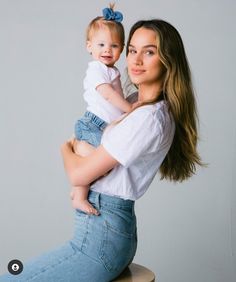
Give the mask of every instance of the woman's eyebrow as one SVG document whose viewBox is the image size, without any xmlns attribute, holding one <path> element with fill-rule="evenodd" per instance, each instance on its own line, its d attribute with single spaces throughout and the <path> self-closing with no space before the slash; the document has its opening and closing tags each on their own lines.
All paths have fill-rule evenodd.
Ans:
<svg viewBox="0 0 236 282">
<path fill-rule="evenodd" d="M 143 46 L 143 48 L 151 48 L 149 47 L 157 49 L 157 46 L 152 44 L 148 45 Z"/>
<path fill-rule="evenodd" d="M 149 47 L 157 49 L 157 46 L 152 44 L 150 44 L 148 45 L 142 46 L 142 48 L 151 48 Z M 129 44 L 129 47 L 135 48 L 136 47 L 131 44 Z"/>
</svg>

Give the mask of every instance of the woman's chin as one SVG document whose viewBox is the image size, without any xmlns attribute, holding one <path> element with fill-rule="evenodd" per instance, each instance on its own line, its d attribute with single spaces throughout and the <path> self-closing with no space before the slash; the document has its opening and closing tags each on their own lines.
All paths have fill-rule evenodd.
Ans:
<svg viewBox="0 0 236 282">
<path fill-rule="evenodd" d="M 131 82 L 136 85 L 139 85 L 141 82 L 141 80 L 136 77 L 130 77 Z"/>
</svg>

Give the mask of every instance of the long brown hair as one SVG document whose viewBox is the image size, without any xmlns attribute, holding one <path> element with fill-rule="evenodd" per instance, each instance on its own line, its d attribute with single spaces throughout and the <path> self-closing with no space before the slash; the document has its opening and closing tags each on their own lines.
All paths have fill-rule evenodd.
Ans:
<svg viewBox="0 0 236 282">
<path fill-rule="evenodd" d="M 127 48 L 126 53 L 128 56 L 128 50 L 131 39 L 135 31 L 140 28 L 144 28 L 152 30 L 157 34 L 157 43 L 160 59 L 166 69 L 163 87 L 163 94 L 164 98 L 168 103 L 169 107 L 175 122 L 175 135 L 170 149 L 160 167 L 161 179 L 165 178 L 174 181 L 182 181 L 188 178 L 194 174 L 196 170 L 196 165 L 202 165 L 200 157 L 197 151 L 198 132 L 197 127 L 198 118 L 197 114 L 195 98 L 192 85 L 190 69 L 185 52 L 184 46 L 179 32 L 170 24 L 162 20 L 156 19 L 153 20 L 139 21 L 132 26 L 127 43 Z"/>
</svg>

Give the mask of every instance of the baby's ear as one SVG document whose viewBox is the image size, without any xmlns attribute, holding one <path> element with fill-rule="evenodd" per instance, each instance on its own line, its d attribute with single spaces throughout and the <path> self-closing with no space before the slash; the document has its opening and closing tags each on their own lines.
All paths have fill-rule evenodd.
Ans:
<svg viewBox="0 0 236 282">
<path fill-rule="evenodd" d="M 91 54 L 91 41 L 88 40 L 86 43 L 86 47 L 88 52 Z"/>
</svg>

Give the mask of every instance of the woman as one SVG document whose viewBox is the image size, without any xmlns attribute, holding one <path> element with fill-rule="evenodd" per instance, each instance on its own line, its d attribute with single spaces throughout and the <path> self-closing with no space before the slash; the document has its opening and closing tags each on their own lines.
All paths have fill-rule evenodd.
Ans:
<svg viewBox="0 0 236 282">
<path fill-rule="evenodd" d="M 195 172 L 196 164 L 201 165 L 200 158 L 196 150 L 198 136 L 196 125 L 196 109 L 188 64 L 180 35 L 173 26 L 162 20 L 138 21 L 131 29 L 127 45 L 127 57 L 128 73 L 131 80 L 138 88 L 138 101 L 136 109 L 108 128 L 103 135 L 101 144 L 93 153 L 86 157 L 81 157 L 75 154 L 72 141 L 66 142 L 61 148 L 65 169 L 72 185 L 77 186 L 90 185 L 89 202 L 99 211 L 100 215 L 88 215 L 76 209 L 76 222 L 74 238 L 62 247 L 55 251 L 41 257 L 26 266 L 23 272 L 17 277 L 0 278 L 0 281 L 35 281 L 46 282 L 57 281 L 102 282 L 111 281 L 120 274 L 132 260 L 135 254 L 137 244 L 136 231 L 136 221 L 134 209 L 134 202 L 145 193 L 159 169 L 162 177 L 173 181 L 183 181 L 189 177 Z M 78 149 L 75 143 L 75 151 L 86 150 L 86 142 Z"/>
</svg>

